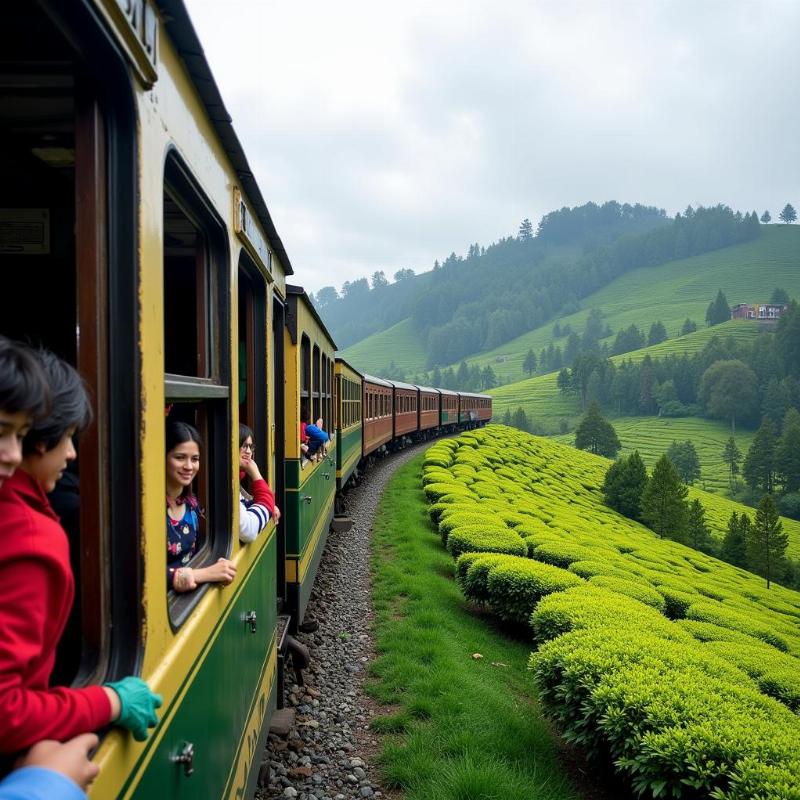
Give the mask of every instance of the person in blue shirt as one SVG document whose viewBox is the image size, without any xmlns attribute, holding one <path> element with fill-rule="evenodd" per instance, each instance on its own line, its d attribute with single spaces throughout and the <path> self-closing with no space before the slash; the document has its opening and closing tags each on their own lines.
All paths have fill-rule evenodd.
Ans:
<svg viewBox="0 0 800 800">
<path fill-rule="evenodd" d="M 51 740 L 45 740 L 35 744 L 21 760 L 19 768 L 13 771 L 0 782 L 0 800 L 86 800 L 85 790 L 99 773 L 99 767 L 89 759 L 89 753 L 98 745 L 98 736 L 88 732 L 62 743 Z"/>
</svg>

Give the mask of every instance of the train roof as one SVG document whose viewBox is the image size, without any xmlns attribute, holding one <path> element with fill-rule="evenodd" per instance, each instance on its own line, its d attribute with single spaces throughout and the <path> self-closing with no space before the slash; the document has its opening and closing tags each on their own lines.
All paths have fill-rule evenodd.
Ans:
<svg viewBox="0 0 800 800">
<path fill-rule="evenodd" d="M 394 380 L 389 381 L 395 388 L 399 388 L 401 389 L 417 391 L 418 387 L 415 385 L 407 383 Z"/>
<path fill-rule="evenodd" d="M 333 338 L 308 295 L 303 287 L 289 284 L 287 282 L 286 287 L 287 296 L 296 296 L 304 300 L 311 311 L 312 315 L 332 344 L 336 348 L 335 342 Z"/>
<path fill-rule="evenodd" d="M 380 378 L 366 374 L 362 375 L 364 381 L 372 383 L 378 385 L 387 387 L 392 389 L 392 383 Z"/>
<path fill-rule="evenodd" d="M 487 399 L 491 399 L 490 395 L 480 393 L 460 392 L 456 392 L 460 396 L 476 398 Z"/>
<path fill-rule="evenodd" d="M 440 391 L 440 390 L 430 387 L 417 385 L 416 389 L 418 389 L 422 392 L 432 393 L 436 393 Z"/>
<path fill-rule="evenodd" d="M 344 364 L 348 368 L 357 374 L 363 377 L 363 373 L 359 370 L 353 366 L 353 365 L 340 355 L 335 355 L 335 361 Z"/>
<path fill-rule="evenodd" d="M 444 389 L 443 389 L 438 388 L 434 390 L 440 393 L 440 394 L 452 396 L 458 396 L 458 393 L 455 391 Z"/>
<path fill-rule="evenodd" d="M 241 183 L 243 192 L 253 205 L 256 215 L 263 227 L 268 241 L 276 254 L 286 275 L 294 274 L 288 255 L 277 231 L 241 144 L 232 124 L 232 119 L 226 108 L 183 0 L 154 0 L 161 13 L 165 28 L 190 77 L 224 149 Z"/>
</svg>

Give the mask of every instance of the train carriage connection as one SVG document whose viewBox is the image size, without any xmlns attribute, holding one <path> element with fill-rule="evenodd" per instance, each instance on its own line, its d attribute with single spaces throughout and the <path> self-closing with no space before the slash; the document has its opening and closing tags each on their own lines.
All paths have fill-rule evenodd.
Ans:
<svg viewBox="0 0 800 800">
<path fill-rule="evenodd" d="M 353 474 L 362 458 L 362 375 L 342 358 L 337 356 L 335 364 L 336 374 L 337 406 L 336 434 L 337 444 L 336 489 L 340 493 Z"/>
</svg>

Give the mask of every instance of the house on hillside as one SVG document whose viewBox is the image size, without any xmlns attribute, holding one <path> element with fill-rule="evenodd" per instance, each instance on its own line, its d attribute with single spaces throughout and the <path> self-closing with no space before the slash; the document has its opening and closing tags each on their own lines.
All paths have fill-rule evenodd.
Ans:
<svg viewBox="0 0 800 800">
<path fill-rule="evenodd" d="M 762 321 L 773 321 L 780 318 L 787 308 L 787 304 L 772 304 L 768 303 L 756 304 L 747 304 L 743 303 L 735 306 L 731 311 L 731 319 L 742 319 Z"/>
</svg>

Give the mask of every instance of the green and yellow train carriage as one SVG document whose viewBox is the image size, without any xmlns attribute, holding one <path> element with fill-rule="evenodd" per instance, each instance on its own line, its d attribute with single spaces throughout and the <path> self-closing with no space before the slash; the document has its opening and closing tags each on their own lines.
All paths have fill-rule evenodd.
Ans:
<svg viewBox="0 0 800 800">
<path fill-rule="evenodd" d="M 284 345 L 285 390 L 284 417 L 286 421 L 284 447 L 285 503 L 283 528 L 286 599 L 291 632 L 302 622 L 334 513 L 334 499 L 336 488 L 336 464 L 338 443 L 334 435 L 324 456 L 320 450 L 319 459 L 305 460 L 300 449 L 300 421 L 316 421 L 322 418 L 324 429 L 333 432 L 335 343 L 302 287 L 287 285 L 287 299 Z"/>
<path fill-rule="evenodd" d="M 9 90 L 0 98 L 3 144 L 0 162 L 0 217 L 4 230 L 25 234 L 22 246 L 0 249 L 7 298 L 0 333 L 46 345 L 78 367 L 93 396 L 97 417 L 79 443 L 79 520 L 71 531 L 78 613 L 60 646 L 55 681 L 83 685 L 139 673 L 164 699 L 157 728 L 141 744 L 118 728 L 106 733 L 95 758 L 102 769 L 90 792 L 94 798 L 234 798 L 251 792 L 276 691 L 276 624 L 280 569 L 275 525 L 270 524 L 252 545 L 239 544 L 238 421 L 254 428 L 262 471 L 281 496 L 282 374 L 283 315 L 291 266 L 234 132 L 182 0 L 33 0 L 3 14 L 1 81 Z M 197 493 L 205 513 L 197 567 L 225 555 L 236 563 L 238 577 L 230 586 L 213 585 L 181 596 L 166 589 L 165 415 L 195 423 L 204 439 Z"/>
<path fill-rule="evenodd" d="M 357 468 L 362 456 L 362 375 L 345 360 L 337 356 L 335 361 L 336 379 L 335 383 L 337 447 L 336 479 L 337 497 L 339 497 L 344 487 Z"/>
</svg>

